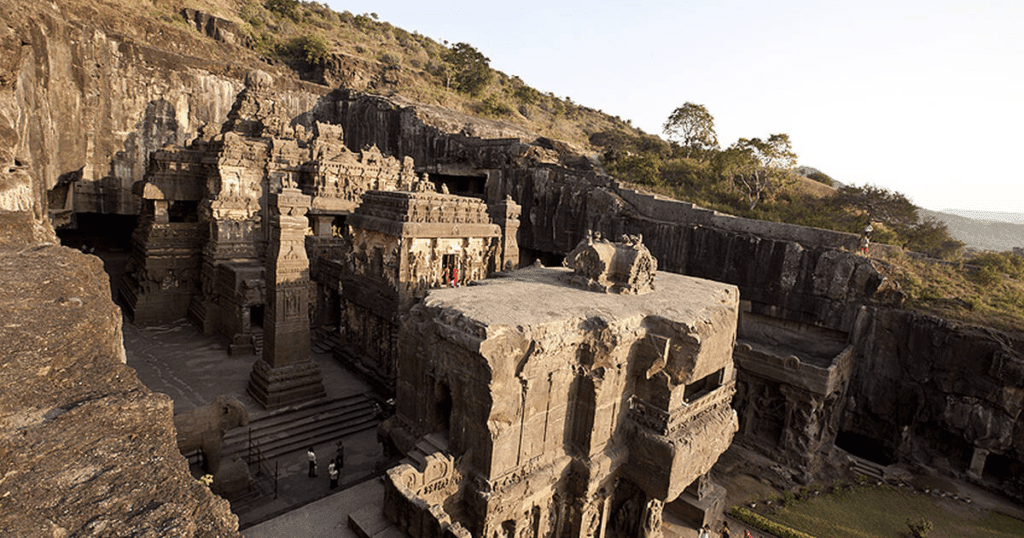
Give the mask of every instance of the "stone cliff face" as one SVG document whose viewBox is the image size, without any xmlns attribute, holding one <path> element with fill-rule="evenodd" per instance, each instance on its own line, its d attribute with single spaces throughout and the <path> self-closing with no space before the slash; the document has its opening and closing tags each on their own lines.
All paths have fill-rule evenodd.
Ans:
<svg viewBox="0 0 1024 538">
<path fill-rule="evenodd" d="M 127 22 L 140 27 L 129 37 L 113 22 L 129 16 L 115 12 L 107 18 L 101 15 L 109 7 L 99 3 L 93 9 L 71 5 L 1 2 L 0 18 L 8 24 L 0 26 L 0 148 L 23 163 L 39 184 L 33 186 L 39 200 L 47 200 L 47 191 L 74 180 L 70 195 L 49 200 L 50 210 L 137 215 L 139 201 L 131 195 L 131 185 L 142 178 L 151 152 L 169 143 L 180 145 L 197 136 L 203 128 L 216 130 L 224 122 L 249 70 L 257 66 L 273 71 L 245 49 L 211 39 L 193 30 L 157 25 L 143 19 Z M 299 123 L 311 124 L 308 115 L 327 88 L 278 76 L 282 101 L 275 105 Z M 194 13 L 192 14 L 218 35 L 226 35 L 227 30 Z"/>
<path fill-rule="evenodd" d="M 861 340 L 861 357 L 850 386 L 851 403 L 844 421 L 849 431 L 876 439 L 894 459 L 916 461 L 977 478 L 987 477 L 1002 482 L 1006 492 L 1024 498 L 1024 418 L 1024 337 L 980 328 L 967 327 L 943 319 L 910 312 L 885 309 L 874 312 Z M 996 476 L 1000 466 L 1018 471 L 1007 476 Z"/>
<path fill-rule="evenodd" d="M 0 278 L 2 322 L 0 326 L 0 403 L 0 536 L 144 536 L 161 537 L 238 536 L 236 519 L 226 502 L 190 476 L 186 460 L 176 450 L 171 400 L 144 387 L 124 362 L 120 311 L 110 300 L 109 284 L 99 259 L 62 246 L 33 242 L 35 224 L 27 213 L 0 212 Z"/>
</svg>

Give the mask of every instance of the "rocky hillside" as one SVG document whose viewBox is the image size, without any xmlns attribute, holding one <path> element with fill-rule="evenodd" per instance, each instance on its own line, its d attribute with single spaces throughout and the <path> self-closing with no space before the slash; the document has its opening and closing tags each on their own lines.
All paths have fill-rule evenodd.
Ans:
<svg viewBox="0 0 1024 538">
<path fill-rule="evenodd" d="M 37 241 L 38 227 L 29 213 L 0 210 L 0 309 L 0 492 L 0 535 L 13 537 L 76 536 L 201 537 L 238 537 L 237 520 L 226 502 L 190 476 L 186 460 L 177 451 L 170 398 L 152 392 L 139 382 L 134 371 L 124 364 L 120 311 L 110 300 L 109 284 L 99 259 L 53 243 Z"/>
</svg>

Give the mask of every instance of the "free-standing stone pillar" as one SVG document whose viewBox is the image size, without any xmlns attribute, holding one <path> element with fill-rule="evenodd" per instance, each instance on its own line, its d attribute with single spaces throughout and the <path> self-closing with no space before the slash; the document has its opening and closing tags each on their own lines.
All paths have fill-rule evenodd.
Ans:
<svg viewBox="0 0 1024 538">
<path fill-rule="evenodd" d="M 968 471 L 968 476 L 979 481 L 982 477 L 985 464 L 990 451 L 982 448 L 975 447 L 972 456 L 971 462 Z"/>
<path fill-rule="evenodd" d="M 310 205 L 310 197 L 302 194 L 298 189 L 286 186 L 280 194 L 271 194 L 268 205 L 270 209 L 270 241 L 267 254 L 263 357 L 254 364 L 247 392 L 266 408 L 274 408 L 320 397 L 325 393 L 319 368 L 310 358 L 310 340 L 308 310 L 309 268 L 304 243 L 304 236 L 307 225 L 305 214 Z"/>
</svg>

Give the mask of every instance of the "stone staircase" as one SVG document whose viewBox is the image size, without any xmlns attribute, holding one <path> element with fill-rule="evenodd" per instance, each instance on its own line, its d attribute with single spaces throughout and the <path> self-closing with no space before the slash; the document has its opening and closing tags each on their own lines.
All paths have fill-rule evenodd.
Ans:
<svg viewBox="0 0 1024 538">
<path fill-rule="evenodd" d="M 438 452 L 445 452 L 448 448 L 448 439 L 442 432 L 434 432 L 424 436 L 418 441 L 413 449 L 406 456 L 402 463 L 409 463 L 421 471 L 425 470 L 426 462 L 426 455 Z"/>
<path fill-rule="evenodd" d="M 311 341 L 311 350 L 317 354 L 333 354 L 333 350 L 343 345 L 340 336 L 336 331 L 326 330 L 321 328 L 316 330 Z"/>
<path fill-rule="evenodd" d="M 885 466 L 852 455 L 848 455 L 850 461 L 850 465 L 849 469 L 856 475 L 862 475 L 874 481 L 883 481 L 885 477 Z"/>
<path fill-rule="evenodd" d="M 350 514 L 348 518 L 348 527 L 361 538 L 403 538 L 408 536 L 386 519 L 381 506 L 376 505 L 364 507 Z M 426 435 L 418 440 L 414 447 L 400 463 L 409 463 L 421 471 L 425 470 L 427 454 L 448 450 L 448 440 L 445 434 L 437 432 Z"/>
<path fill-rule="evenodd" d="M 262 357 L 262 351 L 264 340 L 264 334 L 262 328 L 256 327 L 252 327 L 252 336 L 253 354 L 259 357 Z"/>
<path fill-rule="evenodd" d="M 286 454 L 304 454 L 307 447 L 314 445 L 332 444 L 346 436 L 376 427 L 380 422 L 372 399 L 362 394 L 330 400 L 320 400 L 299 406 L 286 408 L 272 414 L 251 421 L 248 426 L 232 429 L 225 435 L 221 457 L 226 461 L 236 457 L 246 459 L 249 449 L 250 433 L 253 445 L 258 446 L 267 461 Z"/>
</svg>

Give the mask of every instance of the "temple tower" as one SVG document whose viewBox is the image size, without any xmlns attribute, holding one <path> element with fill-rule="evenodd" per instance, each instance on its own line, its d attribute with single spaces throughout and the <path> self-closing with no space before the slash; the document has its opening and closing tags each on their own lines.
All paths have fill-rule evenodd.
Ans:
<svg viewBox="0 0 1024 538">
<path fill-rule="evenodd" d="M 306 213 L 311 199 L 286 182 L 282 192 L 269 196 L 270 220 L 270 241 L 268 246 L 266 266 L 266 309 L 265 313 L 263 357 L 253 365 L 248 391 L 264 408 L 274 408 L 298 402 L 322 397 L 325 393 L 319 368 L 310 358 L 309 311 L 309 266 L 304 244 L 304 236 L 307 225 Z"/>
</svg>

